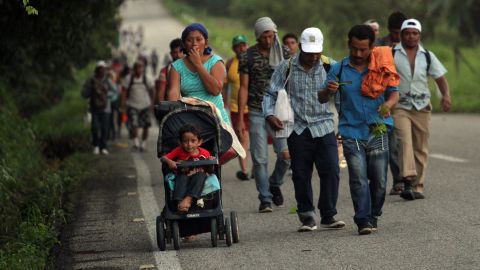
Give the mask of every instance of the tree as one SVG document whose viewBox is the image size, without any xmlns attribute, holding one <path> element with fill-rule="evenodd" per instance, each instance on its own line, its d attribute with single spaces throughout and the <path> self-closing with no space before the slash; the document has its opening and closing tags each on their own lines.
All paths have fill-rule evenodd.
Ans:
<svg viewBox="0 0 480 270">
<path fill-rule="evenodd" d="M 30 1 L 0 1 L 0 33 L 2 33 L 2 46 L 0 46 L 0 77 L 15 99 L 23 116 L 27 116 L 52 105 L 61 99 L 65 82 L 71 79 L 74 68 L 83 68 L 91 59 L 105 58 L 109 56 L 110 51 L 106 44 L 113 43 L 117 38 L 117 31 L 119 23 L 118 10 L 122 0 L 106 0 L 98 1 L 94 0 L 78 1 L 50 0 L 36 0 L 33 5 L 40 11 L 37 16 L 29 16 L 25 10 L 25 2 L 27 7 Z"/>
</svg>

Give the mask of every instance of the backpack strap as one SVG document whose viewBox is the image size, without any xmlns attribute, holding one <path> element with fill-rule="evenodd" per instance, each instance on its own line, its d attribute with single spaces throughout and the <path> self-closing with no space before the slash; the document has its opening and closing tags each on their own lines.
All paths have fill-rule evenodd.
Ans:
<svg viewBox="0 0 480 270">
<path fill-rule="evenodd" d="M 338 107 L 338 111 L 339 119 L 341 116 L 341 93 L 342 85 L 340 85 L 338 91 L 338 103 L 339 103 Z M 344 59 L 342 59 L 340 63 L 340 67 L 339 71 L 336 75 L 338 82 L 342 81 L 341 80 L 341 77 L 343 69 L 343 63 Z"/>
<path fill-rule="evenodd" d="M 424 53 L 426 58 L 427 64 L 427 76 L 430 68 L 431 62 L 431 57 L 430 53 L 426 48 Z"/>
<path fill-rule="evenodd" d="M 133 86 L 134 80 L 134 75 L 132 74 L 131 73 L 130 78 L 129 84 L 126 91 L 126 97 L 129 98 L 132 86 Z"/>
<path fill-rule="evenodd" d="M 289 58 L 288 62 L 288 66 L 285 76 L 284 88 L 287 92 L 288 93 L 287 89 L 287 85 L 291 74 L 292 62 L 292 58 Z"/>
</svg>

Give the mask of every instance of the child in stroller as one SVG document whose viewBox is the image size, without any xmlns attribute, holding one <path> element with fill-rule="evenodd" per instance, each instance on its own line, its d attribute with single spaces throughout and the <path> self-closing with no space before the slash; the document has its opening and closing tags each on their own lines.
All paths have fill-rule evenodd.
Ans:
<svg viewBox="0 0 480 270">
<path fill-rule="evenodd" d="M 212 111 L 211 106 L 203 101 L 201 105 L 197 99 L 192 105 L 190 99 L 180 101 L 169 101 L 163 102 L 156 107 L 155 113 L 160 122 L 157 146 L 157 156 L 162 159 L 162 170 L 164 178 L 165 200 L 165 205 L 156 222 L 157 243 L 160 250 L 166 250 L 166 244 L 173 242 L 174 249 L 180 249 L 180 238 L 210 232 L 212 246 L 216 247 L 219 240 L 226 240 L 227 247 L 239 241 L 238 226 L 238 220 L 236 212 L 232 211 L 226 216 L 223 210 L 221 180 L 221 165 L 236 156 L 230 154 L 230 149 L 239 144 L 233 143 L 233 133 L 224 128 L 218 115 Z M 181 160 L 188 159 L 168 155 L 182 147 L 179 138 L 180 131 L 193 123 L 200 135 L 191 132 L 182 133 L 181 139 L 185 137 L 196 140 L 198 151 L 192 151 L 195 157 L 202 153 L 204 157 L 210 156 L 216 158 L 200 160 Z M 202 175 L 203 182 L 188 179 L 187 187 L 175 198 L 177 176 L 183 177 L 182 173 L 183 169 L 190 171 L 190 168 L 200 168 L 207 173 L 206 179 Z M 199 182 L 203 186 L 200 197 L 196 199 L 198 192 L 188 192 L 188 183 L 196 185 L 190 191 L 197 190 Z M 204 199 L 204 207 L 199 206 L 198 201 Z M 201 149 L 207 149 L 208 155 Z M 163 158 L 168 157 L 171 162 Z"/>
<path fill-rule="evenodd" d="M 196 127 L 187 123 L 179 131 L 179 146 L 175 148 L 170 152 L 162 157 L 161 159 L 172 171 L 176 171 L 175 190 L 174 188 L 173 199 L 178 202 L 178 210 L 183 213 L 187 213 L 192 203 L 193 199 L 197 200 L 197 205 L 203 208 L 203 200 L 199 199 L 201 195 L 205 181 L 208 175 L 207 173 L 213 173 L 213 168 L 210 166 L 192 167 L 194 168 L 187 167 L 177 171 L 177 162 L 181 163 L 181 161 L 193 161 L 205 159 L 214 159 L 206 149 L 200 147 L 203 142 L 200 133 Z"/>
</svg>

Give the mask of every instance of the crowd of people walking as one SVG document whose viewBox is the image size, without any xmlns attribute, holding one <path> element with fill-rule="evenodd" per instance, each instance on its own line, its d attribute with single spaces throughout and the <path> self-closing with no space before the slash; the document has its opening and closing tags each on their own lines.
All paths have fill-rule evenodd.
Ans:
<svg viewBox="0 0 480 270">
<path fill-rule="evenodd" d="M 305 28 L 299 36 L 290 32 L 280 39 L 276 23 L 269 17 L 259 18 L 254 25 L 255 41 L 250 43 L 242 32 L 232 38 L 232 49 L 235 55 L 226 62 L 212 50 L 207 29 L 200 22 L 186 26 L 180 37 L 170 42 L 170 60 L 157 74 L 158 56 L 154 50 L 150 58 L 155 79 L 153 83 L 145 73 L 146 57 L 140 54 L 130 72 L 127 61 L 114 60 L 109 67 L 103 60 L 98 62 L 93 76 L 85 82 L 82 95 L 90 100 L 89 104 L 92 117 L 92 141 L 95 154 L 108 154 L 106 142 L 112 123 L 122 123 L 122 112 L 126 113 L 128 130 L 135 150 L 145 151 L 152 106 L 166 100 L 178 100 L 183 97 L 194 97 L 213 103 L 220 112 L 223 122 L 233 127 L 243 147 L 250 156 L 239 158 L 240 169 L 236 173 L 236 177 L 243 181 L 255 179 L 259 202 L 258 212 L 267 213 L 284 204 L 284 196 L 281 189 L 285 176 L 291 168 L 300 232 L 317 230 L 315 207 L 319 209 L 321 228 L 338 229 L 345 227 L 345 222 L 336 219 L 340 176 L 340 168 L 348 167 L 350 193 L 355 213 L 353 220 L 362 236 L 378 230 L 387 191 L 388 166 L 394 179 L 389 194 L 399 195 L 406 200 L 424 199 L 430 118 L 432 109 L 427 78 L 433 78 L 442 95 L 440 106 L 444 112 L 450 109 L 451 102 L 445 68 L 432 51 L 427 50 L 421 43 L 422 27 L 420 22 L 395 11 L 388 18 L 388 35 L 379 38 L 380 25 L 375 19 L 353 26 L 346 35 L 349 54 L 342 59 L 335 60 L 324 54 L 323 45 L 325 37 L 318 27 Z M 312 178 L 314 165 L 320 180 L 318 204 L 314 205 Z M 276 157 L 273 173 L 268 173 L 268 143 L 272 144 Z M 334 102 L 338 115 L 338 127 L 331 107 L 330 102 Z M 137 34 L 133 44 L 140 48 L 142 35 Z M 292 115 L 285 120 L 284 115 L 291 111 Z M 125 34 L 125 40 L 133 39 Z"/>
</svg>

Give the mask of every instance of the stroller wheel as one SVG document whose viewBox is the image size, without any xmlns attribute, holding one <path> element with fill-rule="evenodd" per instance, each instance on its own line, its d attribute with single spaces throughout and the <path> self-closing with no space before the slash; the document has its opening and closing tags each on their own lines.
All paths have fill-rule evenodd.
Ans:
<svg viewBox="0 0 480 270">
<path fill-rule="evenodd" d="M 231 211 L 230 216 L 231 224 L 231 228 L 232 238 L 234 243 L 238 243 L 239 241 L 239 232 L 238 223 L 238 219 L 236 211 Z"/>
<path fill-rule="evenodd" d="M 165 251 L 166 247 L 165 238 L 165 224 L 161 216 L 157 216 L 156 221 L 156 227 L 157 241 L 157 245 L 160 250 L 161 251 Z"/>
<path fill-rule="evenodd" d="M 179 228 L 178 223 L 177 221 L 173 221 L 172 224 L 172 231 L 173 245 L 175 250 L 179 250 L 180 248 L 179 244 L 180 240 Z"/>
<path fill-rule="evenodd" d="M 212 247 L 217 247 L 218 243 L 218 235 L 217 224 L 217 220 L 216 218 L 212 218 L 211 221 L 211 241 Z"/>
<path fill-rule="evenodd" d="M 165 222 L 165 233 L 166 243 L 168 244 L 172 244 L 172 232 L 171 225 L 172 227 L 171 223 L 173 222 Z"/>
<path fill-rule="evenodd" d="M 218 230 L 218 239 L 223 241 L 224 239 L 225 241 L 225 225 L 223 215 L 220 215 L 217 220 L 218 220 L 217 226 Z"/>
<path fill-rule="evenodd" d="M 225 233 L 226 243 L 229 248 L 232 244 L 232 236 L 231 231 L 230 220 L 227 216 L 225 219 Z"/>
</svg>

